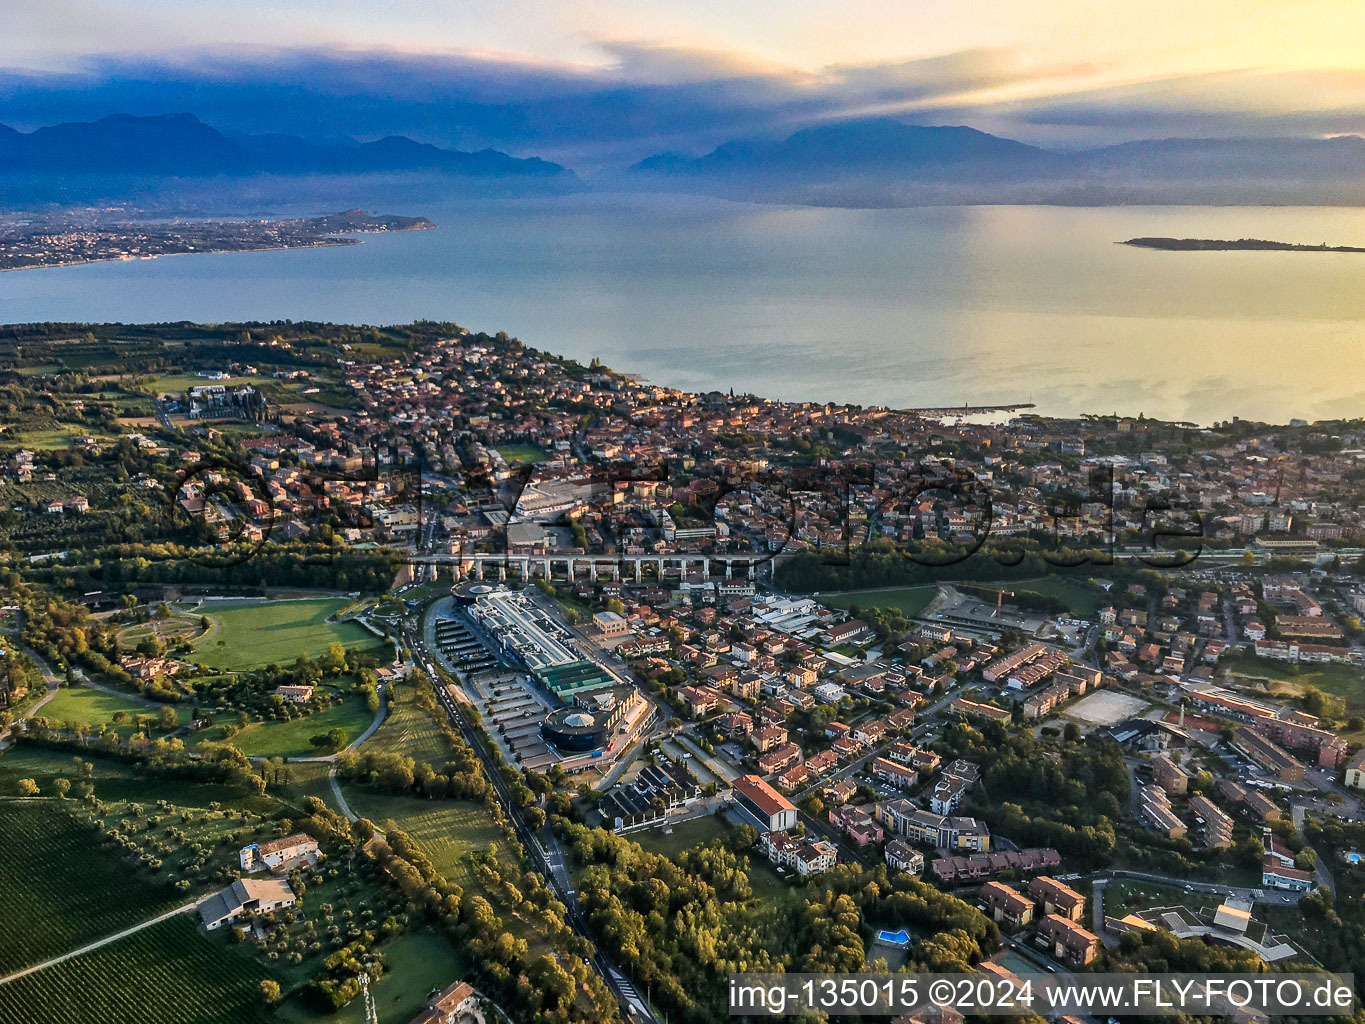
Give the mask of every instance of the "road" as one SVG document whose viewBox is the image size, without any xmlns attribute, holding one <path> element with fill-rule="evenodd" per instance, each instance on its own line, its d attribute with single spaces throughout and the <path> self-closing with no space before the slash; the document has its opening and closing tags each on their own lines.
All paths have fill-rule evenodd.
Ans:
<svg viewBox="0 0 1365 1024">
<path fill-rule="evenodd" d="M 20 623 L 13 637 L 13 642 L 18 649 L 32 659 L 42 673 L 47 683 L 47 692 L 37 701 L 22 712 L 16 721 L 24 721 L 32 717 L 45 705 L 55 697 L 63 681 L 61 677 L 57 676 L 42 658 L 17 639 L 22 633 L 22 617 Z M 0 750 L 6 749 L 13 744 L 13 724 L 0 731 Z M 23 613 L 17 613 L 20 617 Z"/>
<path fill-rule="evenodd" d="M 1335 897 L 1336 890 L 1330 870 L 1326 865 L 1325 858 L 1319 856 L 1314 863 L 1314 872 L 1316 881 L 1319 886 L 1327 887 Z M 1295 828 L 1301 838 L 1307 840 L 1305 827 L 1307 807 L 1295 803 L 1291 808 L 1292 820 Z"/>
<path fill-rule="evenodd" d="M 0 978 L 0 985 L 6 984 L 62 962 L 93 951 L 169 919 L 195 909 L 208 896 L 204 896 L 165 913 L 102 939 L 52 959 Z"/>
<path fill-rule="evenodd" d="M 1097 936 L 1108 946 L 1116 946 L 1118 942 L 1117 938 L 1108 933 L 1104 926 L 1105 917 L 1104 902 L 1104 890 L 1110 879 L 1096 879 L 1092 885 L 1092 898 L 1091 902 L 1092 918 L 1092 932 Z"/>
<path fill-rule="evenodd" d="M 1104 869 L 1082 876 L 1090 880 L 1124 878 L 1175 888 L 1230 897 L 1250 903 L 1285 904 L 1295 904 L 1306 894 L 1194 881 L 1189 879 L 1143 873 L 1122 869 Z"/>
</svg>

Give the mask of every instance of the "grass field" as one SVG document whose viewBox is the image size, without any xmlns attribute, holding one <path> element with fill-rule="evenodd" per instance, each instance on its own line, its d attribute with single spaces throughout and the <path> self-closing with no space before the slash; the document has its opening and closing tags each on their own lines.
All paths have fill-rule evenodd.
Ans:
<svg viewBox="0 0 1365 1024">
<path fill-rule="evenodd" d="M 667 836 L 657 829 L 650 829 L 632 834 L 628 837 L 647 851 L 673 858 L 687 849 L 705 844 L 726 834 L 729 825 L 712 815 L 707 815 L 674 825 L 672 833 Z"/>
<path fill-rule="evenodd" d="M 210 936 L 200 931 L 192 914 L 175 917 L 85 955 L 55 965 L 0 987 L 0 1024 L 214 1024 L 258 1024 L 268 1018 L 259 995 L 259 984 L 267 974 L 241 947 L 230 947 L 224 934 Z"/>
<path fill-rule="evenodd" d="M 500 445 L 496 450 L 508 464 L 533 463 L 544 461 L 548 458 L 548 453 L 538 446 L 519 444 Z"/>
<path fill-rule="evenodd" d="M 142 772 L 137 765 L 102 758 L 92 752 L 83 752 L 79 758 L 72 753 L 26 746 L 21 744 L 0 755 L 0 795 L 14 795 L 17 781 L 22 778 L 33 778 L 44 794 L 50 793 L 53 779 L 65 778 L 73 782 L 89 780 L 100 800 L 107 801 L 133 800 L 149 803 L 164 799 L 180 806 L 207 807 L 215 801 L 228 808 L 268 810 L 272 803 L 246 787 L 232 787 L 222 784 L 160 777 Z M 88 778 L 76 765 L 76 761 L 90 763 L 94 768 Z"/>
<path fill-rule="evenodd" d="M 931 585 L 879 590 L 847 591 L 835 593 L 821 593 L 819 600 L 830 607 L 846 609 L 851 605 L 900 610 L 906 617 L 913 617 L 921 613 L 935 595 L 938 587 Z"/>
<path fill-rule="evenodd" d="M 381 828 L 401 830 L 409 835 L 430 859 L 438 872 L 462 885 L 478 884 L 469 856 L 494 844 L 500 859 L 511 859 L 513 855 L 501 831 L 483 805 L 465 801 L 437 800 L 380 794 L 361 787 L 344 784 L 343 791 L 348 802 L 357 815 L 368 818 Z"/>
<path fill-rule="evenodd" d="M 68 723 L 93 727 L 103 724 L 122 735 L 131 734 L 135 729 L 133 719 L 141 714 L 155 721 L 162 708 L 171 705 L 147 704 L 128 698 L 84 687 L 62 687 L 48 704 L 39 711 L 38 716 L 48 719 L 51 723 L 64 726 Z M 120 711 L 126 713 L 128 720 L 118 724 L 113 723 L 113 716 Z M 189 717 L 183 709 L 175 708 L 179 725 Z M 154 735 L 160 731 L 153 727 Z"/>
<path fill-rule="evenodd" d="M 211 380 L 193 373 L 176 373 L 162 376 L 146 383 L 143 388 L 148 394 L 181 393 L 188 391 L 192 387 L 212 385 L 223 385 L 230 388 L 246 384 L 264 385 L 277 383 L 271 377 L 233 377 L 222 380 Z"/>
<path fill-rule="evenodd" d="M 0 974 L 32 965 L 142 921 L 178 903 L 170 884 L 152 885 L 139 875 L 132 878 L 127 860 L 102 845 L 95 829 L 66 813 L 55 799 L 0 804 L 0 888 Z M 0 1008 L 7 1004 L 7 990 L 0 988 Z"/>
<path fill-rule="evenodd" d="M 367 709 L 363 698 L 355 694 L 349 694 L 338 704 L 328 709 L 288 721 L 268 721 L 253 723 L 240 731 L 228 741 L 250 757 L 276 757 L 309 756 L 334 752 L 329 748 L 319 748 L 312 745 L 312 737 L 326 733 L 333 728 L 341 728 L 346 731 L 348 745 L 372 722 L 373 716 Z M 218 729 L 207 729 L 206 740 L 213 741 Z"/>
<path fill-rule="evenodd" d="M 69 448 L 73 446 L 77 437 L 85 436 L 92 433 L 89 427 L 82 424 L 59 423 L 56 427 L 46 429 L 22 431 L 13 434 L 7 431 L 0 435 L 7 444 L 14 444 L 35 450 L 53 450 Z"/>
<path fill-rule="evenodd" d="M 303 653 L 315 658 L 325 652 L 330 643 L 338 641 L 347 647 L 378 648 L 383 641 L 355 622 L 327 623 L 327 617 L 350 602 L 343 598 L 315 598 L 302 600 L 205 606 L 204 611 L 216 625 L 195 646 L 194 659 L 216 669 L 252 670 L 271 664 L 290 665 Z"/>
<path fill-rule="evenodd" d="M 1094 615 L 1100 608 L 1113 603 L 1113 599 L 1103 591 L 1076 581 L 1062 578 L 1045 579 L 1005 584 L 986 584 L 987 589 L 1037 593 L 1064 601 L 1073 616 L 1084 618 Z"/>
<path fill-rule="evenodd" d="M 1182 889 L 1146 883 L 1128 879 L 1120 878 L 1110 881 L 1104 888 L 1105 913 L 1121 917 L 1126 913 L 1160 907 L 1184 906 L 1191 909 L 1213 909 L 1221 904 L 1222 898 L 1215 894 L 1197 891 L 1186 892 Z"/>
<path fill-rule="evenodd" d="M 137 623 L 124 627 L 118 634 L 119 645 L 130 649 L 135 647 L 140 641 L 149 637 L 155 637 L 165 643 L 194 638 L 201 632 L 198 616 L 180 615 L 174 615 L 164 620 L 152 619 L 144 623 Z"/>
<path fill-rule="evenodd" d="M 389 693 L 389 713 L 380 728 L 363 746 L 366 751 L 380 751 L 398 753 L 439 766 L 449 759 L 450 749 L 445 737 L 427 712 L 415 702 L 415 686 L 399 683 L 391 687 Z"/>
<path fill-rule="evenodd" d="M 458 952 L 448 939 L 434 930 L 424 928 L 405 933 L 379 947 L 385 958 L 385 974 L 371 989 L 379 1021 L 400 1024 L 413 1018 L 423 1007 L 429 994 L 444 988 L 466 974 Z M 334 1014 L 320 1015 L 295 999 L 285 1003 L 275 1016 L 288 1024 L 364 1024 L 365 1015 L 362 1000 L 356 999 Z"/>
</svg>

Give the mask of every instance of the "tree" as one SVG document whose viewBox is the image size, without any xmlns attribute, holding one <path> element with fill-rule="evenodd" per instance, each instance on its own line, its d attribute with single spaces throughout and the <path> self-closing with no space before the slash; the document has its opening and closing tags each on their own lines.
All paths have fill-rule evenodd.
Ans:
<svg viewBox="0 0 1365 1024">
<path fill-rule="evenodd" d="M 261 982 L 259 987 L 262 999 L 266 1006 L 274 1006 L 278 1001 L 281 995 L 281 989 L 279 984 L 275 981 L 271 979 L 266 979 Z"/>
<path fill-rule="evenodd" d="M 71 782 L 65 778 L 58 778 L 53 781 L 53 787 L 59 798 L 66 799 L 71 787 Z"/>
<path fill-rule="evenodd" d="M 35 780 L 31 778 L 24 778 L 17 781 L 17 791 L 20 796 L 35 796 L 39 794 L 39 788 Z"/>
<path fill-rule="evenodd" d="M 169 731 L 175 729 L 179 723 L 178 716 L 175 709 L 170 706 L 163 706 L 159 711 L 157 724 L 159 728 L 164 731 Z"/>
</svg>

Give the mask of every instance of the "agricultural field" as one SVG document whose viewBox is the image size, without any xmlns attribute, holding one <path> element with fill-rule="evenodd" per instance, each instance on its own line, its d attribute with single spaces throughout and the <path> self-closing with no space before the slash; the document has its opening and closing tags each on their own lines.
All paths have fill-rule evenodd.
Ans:
<svg viewBox="0 0 1365 1024">
<path fill-rule="evenodd" d="M 820 602 L 830 607 L 846 609 L 853 605 L 898 610 L 907 617 L 913 617 L 920 614 L 933 598 L 938 588 L 933 585 L 912 587 L 824 593 L 819 595 Z"/>
<path fill-rule="evenodd" d="M 135 719 L 140 715 L 151 720 L 153 736 L 161 734 L 155 723 L 163 708 L 169 707 L 176 712 L 178 725 L 188 721 L 188 712 L 173 705 L 143 702 L 132 698 L 79 686 L 61 688 L 49 703 L 37 713 L 54 725 L 64 726 L 68 724 L 96 729 L 104 724 L 109 730 L 125 736 L 136 731 Z M 116 723 L 113 716 L 120 713 L 126 716 L 124 721 Z"/>
<path fill-rule="evenodd" d="M 258 990 L 267 973 L 243 947 L 229 945 L 225 934 L 210 935 L 201 931 L 191 913 L 166 920 L 99 949 L 0 986 L 0 1024 L 224 1024 L 259 1024 L 269 1019 Z"/>
<path fill-rule="evenodd" d="M 204 605 L 203 611 L 214 624 L 195 646 L 193 659 L 216 669 L 248 671 L 271 664 L 290 665 L 303 653 L 316 658 L 325 653 L 330 643 L 339 642 L 349 648 L 379 649 L 382 641 L 360 625 L 352 622 L 326 622 L 327 618 L 349 603 L 346 598 L 312 598 L 299 600 L 252 603 Z"/>
<path fill-rule="evenodd" d="M 102 845 L 98 831 L 64 811 L 55 799 L 0 803 L 0 834 L 7 852 L 0 859 L 0 973 L 7 973 L 64 953 L 149 918 L 186 900 L 176 895 L 168 881 L 158 882 L 130 868 L 128 859 Z M 11 1001 L 0 996 L 0 1009 Z M 52 1019 L 38 1015 L 28 1021 Z"/>
<path fill-rule="evenodd" d="M 314 736 L 325 734 L 333 728 L 341 728 L 347 735 L 348 745 L 374 720 L 361 696 L 353 693 L 345 696 L 341 702 L 327 709 L 287 721 L 264 721 L 254 723 L 242 729 L 226 741 L 250 757 L 281 757 L 310 756 L 333 753 L 331 749 L 314 746 L 311 741 Z M 221 741 L 221 728 L 215 727 L 204 731 L 198 743 Z"/>
</svg>

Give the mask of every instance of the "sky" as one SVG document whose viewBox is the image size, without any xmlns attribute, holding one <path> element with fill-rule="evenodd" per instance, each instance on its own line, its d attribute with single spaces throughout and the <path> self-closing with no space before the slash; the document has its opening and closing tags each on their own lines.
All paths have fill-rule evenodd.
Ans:
<svg viewBox="0 0 1365 1024">
<path fill-rule="evenodd" d="M 925 123 L 965 123 L 1040 144 L 1082 146 L 1151 136 L 1323 135 L 1365 131 L 1365 9 L 1359 0 L 730 0 L 722 4 L 680 0 L 151 0 L 5 0 L 0 6 L 0 122 L 22 128 L 116 112 L 157 113 L 190 110 L 227 129 L 373 137 L 393 131 L 444 144 L 481 145 L 605 164 L 668 148 L 699 153 L 732 137 L 780 134 L 816 122 L 881 113 Z"/>
</svg>

